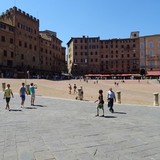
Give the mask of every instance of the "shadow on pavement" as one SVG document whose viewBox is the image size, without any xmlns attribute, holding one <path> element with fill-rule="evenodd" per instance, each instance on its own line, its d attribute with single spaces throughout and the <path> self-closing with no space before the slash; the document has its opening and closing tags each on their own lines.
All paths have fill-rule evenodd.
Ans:
<svg viewBox="0 0 160 160">
<path fill-rule="evenodd" d="M 25 109 L 38 109 L 35 107 L 22 107 Z"/>
<path fill-rule="evenodd" d="M 118 118 L 115 116 L 101 116 L 99 117 L 110 118 Z"/>
<path fill-rule="evenodd" d="M 46 107 L 48 106 L 42 105 L 35 105 L 33 106 L 40 107 Z"/>
<path fill-rule="evenodd" d="M 23 111 L 20 109 L 9 109 L 9 111 Z"/>
<path fill-rule="evenodd" d="M 116 114 L 128 114 L 125 112 L 113 112 Z"/>
</svg>

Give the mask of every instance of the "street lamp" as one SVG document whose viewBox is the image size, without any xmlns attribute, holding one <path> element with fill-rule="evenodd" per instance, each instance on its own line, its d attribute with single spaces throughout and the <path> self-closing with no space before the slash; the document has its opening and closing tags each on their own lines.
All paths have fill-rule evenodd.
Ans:
<svg viewBox="0 0 160 160">
<path fill-rule="evenodd" d="M 27 73 L 27 78 L 25 75 L 25 85 L 27 85 L 27 79 L 29 79 L 29 71 L 25 72 Z"/>
</svg>

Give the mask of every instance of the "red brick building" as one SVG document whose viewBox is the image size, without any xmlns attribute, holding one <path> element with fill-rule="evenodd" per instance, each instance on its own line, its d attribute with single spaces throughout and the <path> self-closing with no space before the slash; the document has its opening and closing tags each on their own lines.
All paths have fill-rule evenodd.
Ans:
<svg viewBox="0 0 160 160">
<path fill-rule="evenodd" d="M 1 72 L 6 76 L 10 76 L 11 77 L 21 73 L 22 73 L 23 77 L 29 69 L 30 74 L 48 74 L 52 75 L 55 74 L 59 74 L 64 71 L 66 66 L 65 61 L 65 49 L 62 45 L 62 41 L 58 39 L 56 33 L 51 31 L 39 31 L 39 20 L 25 12 L 20 10 L 15 7 L 13 7 L 0 15 L 0 63 L 1 69 L 0 67 Z"/>
</svg>

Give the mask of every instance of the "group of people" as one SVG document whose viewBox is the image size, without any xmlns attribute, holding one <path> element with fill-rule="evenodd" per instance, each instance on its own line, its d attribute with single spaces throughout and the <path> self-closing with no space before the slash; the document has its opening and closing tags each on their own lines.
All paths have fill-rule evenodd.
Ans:
<svg viewBox="0 0 160 160">
<path fill-rule="evenodd" d="M 76 84 L 74 84 L 73 89 L 74 94 L 78 93 L 77 92 L 77 88 Z M 70 83 L 68 86 L 69 90 L 69 94 L 71 94 L 72 90 L 72 87 Z"/>
<path fill-rule="evenodd" d="M 111 87 L 107 93 L 106 97 L 108 104 L 109 111 L 112 113 L 114 113 L 113 105 L 115 100 L 116 102 L 116 97 L 114 92 Z M 96 116 L 99 116 L 99 109 L 102 109 L 103 113 L 102 116 L 104 116 L 104 103 L 103 94 L 103 90 L 100 89 L 99 92 L 98 100 L 94 101 L 97 102 L 98 101 L 97 109 L 97 113 Z"/>
<path fill-rule="evenodd" d="M 30 94 L 31 96 L 31 104 L 33 107 L 35 100 L 35 92 L 36 86 L 32 83 L 30 84 L 29 89 L 29 94 L 25 86 L 25 83 L 22 83 L 22 85 L 19 90 L 19 94 L 21 98 L 21 108 L 25 107 L 24 106 L 24 104 L 26 97 L 26 95 Z M 3 97 L 6 101 L 6 109 L 9 110 L 10 110 L 10 105 L 9 105 L 11 97 L 14 98 L 14 96 L 12 90 L 9 83 L 8 85 L 7 83 L 7 86 L 5 90 L 4 91 L 4 95 Z"/>
<path fill-rule="evenodd" d="M 81 85 L 80 88 L 77 89 L 77 85 L 75 83 L 73 86 L 73 93 L 78 95 L 74 98 L 77 99 L 83 100 L 83 94 L 84 96 L 83 88 Z M 72 87 L 70 83 L 68 87 L 69 89 L 69 93 L 70 95 L 72 91 Z"/>
</svg>

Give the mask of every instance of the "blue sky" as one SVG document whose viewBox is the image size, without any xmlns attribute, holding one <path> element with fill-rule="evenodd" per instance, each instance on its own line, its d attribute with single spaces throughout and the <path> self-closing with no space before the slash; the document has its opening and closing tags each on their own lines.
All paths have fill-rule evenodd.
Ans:
<svg viewBox="0 0 160 160">
<path fill-rule="evenodd" d="M 63 41 L 62 45 L 67 48 L 66 43 L 73 37 L 82 37 L 83 35 L 91 37 L 98 37 L 98 35 L 101 39 L 122 38 L 128 38 L 131 31 L 140 31 L 140 36 L 156 34 L 160 34 L 160 0 L 0 0 L 0 13 L 1 13 L 14 6 L 39 19 L 40 21 L 40 30 L 51 30 L 57 32 L 57 37 Z"/>
</svg>

